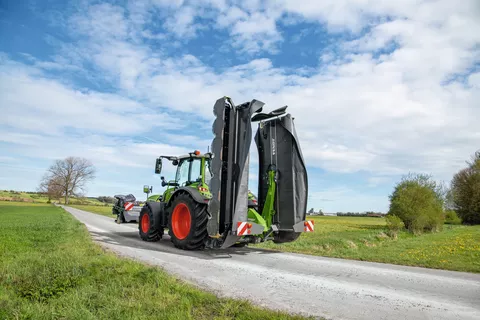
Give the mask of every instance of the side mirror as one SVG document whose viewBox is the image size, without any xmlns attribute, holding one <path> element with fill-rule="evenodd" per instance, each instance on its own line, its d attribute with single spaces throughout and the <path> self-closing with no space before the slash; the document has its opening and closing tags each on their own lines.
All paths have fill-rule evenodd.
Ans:
<svg viewBox="0 0 480 320">
<path fill-rule="evenodd" d="M 161 173 L 162 165 L 162 160 L 161 158 L 157 158 L 156 160 L 155 167 L 155 174 L 159 174 Z"/>
<path fill-rule="evenodd" d="M 152 192 L 153 191 L 153 187 L 152 186 L 144 185 L 143 190 L 143 192 L 148 194 Z"/>
</svg>

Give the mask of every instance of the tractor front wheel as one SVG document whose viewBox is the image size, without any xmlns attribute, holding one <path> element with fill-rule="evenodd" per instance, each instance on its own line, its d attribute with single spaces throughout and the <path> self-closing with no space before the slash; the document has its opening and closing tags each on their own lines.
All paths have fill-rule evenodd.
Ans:
<svg viewBox="0 0 480 320">
<path fill-rule="evenodd" d="M 154 242 L 158 241 L 162 238 L 163 232 L 163 228 L 159 228 L 157 222 L 156 224 L 155 218 L 149 206 L 144 206 L 140 212 L 139 221 L 139 233 L 142 240 L 150 242 Z"/>
<path fill-rule="evenodd" d="M 208 219 L 207 212 L 207 205 L 194 201 L 190 195 L 186 193 L 182 193 L 173 200 L 170 211 L 169 224 L 169 234 L 175 247 L 186 250 L 192 250 L 203 249 L 205 245 L 205 241 L 208 237 L 207 226 Z"/>
</svg>

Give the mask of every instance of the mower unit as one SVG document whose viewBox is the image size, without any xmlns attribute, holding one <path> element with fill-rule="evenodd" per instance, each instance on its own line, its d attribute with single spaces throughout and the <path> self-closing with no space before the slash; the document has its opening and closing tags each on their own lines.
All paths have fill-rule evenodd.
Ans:
<svg viewBox="0 0 480 320">
<path fill-rule="evenodd" d="M 307 172 L 291 115 L 286 113 L 287 106 L 268 113 L 261 113 L 264 103 L 256 100 L 235 106 L 230 98 L 224 97 L 216 101 L 213 109 L 215 117 L 212 129 L 214 135 L 211 152 L 203 154 L 197 151 L 181 156 L 161 156 L 156 159 L 155 173 L 160 175 L 162 167 L 162 159 L 166 159 L 177 167 L 175 180 L 167 181 L 161 176 L 162 186 L 168 186 L 158 201 L 147 201 L 140 213 L 139 232 L 142 239 L 146 241 L 157 241 L 161 239 L 165 228 L 168 228 L 171 240 L 177 248 L 190 250 L 207 248 L 226 248 L 271 240 L 277 243 L 291 242 L 297 239 L 301 233 L 313 231 L 313 221 L 306 221 L 308 189 Z M 259 156 L 258 200 L 250 191 L 248 187 L 250 148 L 252 137 L 251 122 L 259 122 L 255 138 Z"/>
<path fill-rule="evenodd" d="M 115 222 L 119 224 L 134 221 L 138 221 L 140 213 L 142 207 L 138 206 L 136 202 L 136 198 L 131 194 L 126 195 L 115 195 L 114 197 L 116 200 L 112 208 L 112 214 L 116 215 L 116 219 Z"/>
</svg>

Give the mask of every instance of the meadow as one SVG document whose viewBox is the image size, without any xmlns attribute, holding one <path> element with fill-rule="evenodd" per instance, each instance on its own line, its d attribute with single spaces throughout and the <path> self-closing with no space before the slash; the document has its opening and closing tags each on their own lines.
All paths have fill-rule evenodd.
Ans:
<svg viewBox="0 0 480 320">
<path fill-rule="evenodd" d="M 0 202 L 0 285 L 0 319 L 149 319 L 154 318 L 173 319 L 302 319 L 302 318 L 258 308 L 244 301 L 229 299 L 220 299 L 212 294 L 197 289 L 167 274 L 161 269 L 118 257 L 112 253 L 106 252 L 92 241 L 86 228 L 63 209 L 50 204 L 37 204 L 6 202 Z"/>
<path fill-rule="evenodd" d="M 266 248 L 279 251 L 300 253 L 320 256 L 342 258 L 431 268 L 472 272 L 480 272 L 480 226 L 444 225 L 442 231 L 435 233 L 429 233 L 417 236 L 401 230 L 396 236 L 389 236 L 384 218 L 368 217 L 313 216 L 308 218 L 315 220 L 315 231 L 311 233 L 303 233 L 296 242 L 278 245 L 271 242 L 256 245 L 251 247 Z"/>
<path fill-rule="evenodd" d="M 41 194 L 34 192 L 29 192 L 9 190 L 0 190 L 0 201 L 12 201 L 16 202 L 39 203 L 48 203 L 48 198 Z M 98 200 L 98 199 L 91 197 L 78 198 L 72 197 L 69 202 L 71 204 L 88 205 L 101 206 L 106 205 Z M 51 202 L 58 202 L 56 199 Z"/>
<path fill-rule="evenodd" d="M 86 211 L 102 215 L 114 219 L 116 218 L 116 216 L 112 214 L 112 207 L 111 205 L 105 206 L 83 205 L 77 205 L 73 204 L 75 205 L 69 205 L 69 206 L 77 209 Z"/>
</svg>

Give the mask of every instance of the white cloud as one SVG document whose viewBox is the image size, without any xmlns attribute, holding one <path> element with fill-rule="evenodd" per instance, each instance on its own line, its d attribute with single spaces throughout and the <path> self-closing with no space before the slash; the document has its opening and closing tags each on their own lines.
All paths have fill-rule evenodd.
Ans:
<svg viewBox="0 0 480 320">
<path fill-rule="evenodd" d="M 176 11 L 174 15 L 168 18 L 164 26 L 167 30 L 181 38 L 189 38 L 194 37 L 199 26 L 194 24 L 197 11 L 196 13 L 195 8 L 189 6 L 185 6 Z"/>
<path fill-rule="evenodd" d="M 166 114 L 156 113 L 137 102 L 121 96 L 113 94 L 75 90 L 56 81 L 45 77 L 41 70 L 14 63 L 6 63 L 0 70 L 0 83 L 3 93 L 0 97 L 0 104 L 5 115 L 0 118 L 0 123 L 18 128 L 23 130 L 53 134 L 57 134 L 66 128 L 73 128 L 113 134 L 124 135 L 147 131 L 161 124 L 154 120 L 163 120 L 161 128 L 180 128 L 184 126 L 180 121 Z M 146 115 L 151 114 L 148 121 L 144 121 Z"/>
<path fill-rule="evenodd" d="M 386 205 L 385 196 L 377 195 L 373 195 L 349 188 L 345 187 L 329 187 L 331 188 L 314 191 L 309 192 L 309 208 L 313 207 L 315 210 L 322 209 L 323 212 L 328 213 L 345 212 L 349 211 L 358 212 L 362 212 L 374 210 L 378 210 L 384 212 L 388 211 L 388 205 Z"/>
<path fill-rule="evenodd" d="M 472 67 L 480 61 L 480 16 L 477 1 L 409 1 L 395 2 L 378 0 L 309 2 L 300 0 L 231 2 L 213 1 L 152 1 L 129 3 L 134 16 L 113 5 L 93 6 L 68 20 L 74 35 L 79 36 L 78 44 L 64 45 L 53 61 L 34 61 L 30 67 L 2 58 L 0 83 L 3 93 L 0 103 L 5 114 L 0 123 L 14 127 L 20 132 L 4 135 L 3 139 L 16 143 L 23 138 L 35 140 L 35 132 L 58 137 L 66 127 L 100 134 L 142 134 L 156 128 L 178 128 L 186 123 L 177 119 L 193 115 L 200 128 L 208 127 L 215 99 L 228 94 L 238 103 L 256 98 L 265 102 L 271 109 L 287 105 L 294 117 L 308 166 L 341 173 L 366 172 L 372 175 L 368 183 L 372 186 L 409 171 L 425 171 L 447 180 L 478 147 L 479 130 L 480 73 Z M 308 73 L 298 73 L 262 57 L 222 70 L 215 70 L 192 54 L 173 58 L 165 53 L 162 46 L 153 48 L 141 39 L 157 40 L 165 35 L 153 30 L 151 23 L 158 13 L 157 25 L 163 24 L 178 37 L 191 38 L 206 26 L 195 23 L 199 17 L 209 22 L 207 27 L 225 30 L 231 35 L 230 46 L 245 53 L 280 52 L 283 39 L 281 25 L 309 22 L 312 29 L 327 26 L 331 32 L 351 31 L 346 40 L 341 37 L 317 56 L 320 66 L 313 66 Z M 171 145 L 182 145 L 178 150 L 168 145 L 128 143 L 124 147 L 135 148 L 130 157 L 120 157 L 118 165 L 151 165 L 151 157 L 158 152 L 177 153 L 186 142 L 204 147 L 210 137 L 185 136 L 180 138 L 170 135 Z M 116 92 L 108 94 L 77 88 L 63 79 L 52 79 L 47 70 L 82 71 L 85 64 L 94 66 L 94 74 L 80 73 L 92 80 L 109 83 Z M 114 158 L 122 153 L 113 141 L 107 140 L 90 147 L 89 151 L 96 159 Z M 79 149 L 89 147 L 86 141 L 73 143 Z M 165 113 L 156 113 L 157 108 L 164 108 Z"/>
</svg>

